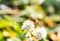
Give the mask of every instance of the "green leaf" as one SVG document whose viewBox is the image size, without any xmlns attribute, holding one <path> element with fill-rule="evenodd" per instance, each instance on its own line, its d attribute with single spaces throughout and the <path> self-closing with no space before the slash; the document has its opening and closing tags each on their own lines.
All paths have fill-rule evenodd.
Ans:
<svg viewBox="0 0 60 41">
<path fill-rule="evenodd" d="M 1 30 L 0 33 L 0 41 L 3 41 L 3 36 Z"/>
<path fill-rule="evenodd" d="M 20 38 L 24 38 L 24 34 L 19 25 L 8 17 L 7 15 L 2 16 L 4 17 L 9 24 L 11 24 L 11 25 L 13 28 L 17 33 Z"/>
</svg>

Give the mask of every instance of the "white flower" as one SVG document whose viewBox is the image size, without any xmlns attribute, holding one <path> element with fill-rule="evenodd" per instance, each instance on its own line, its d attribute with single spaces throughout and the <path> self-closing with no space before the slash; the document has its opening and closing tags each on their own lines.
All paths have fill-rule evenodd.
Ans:
<svg viewBox="0 0 60 41">
<path fill-rule="evenodd" d="M 13 38 L 9 38 L 5 41 L 22 41 L 18 38 L 12 37 Z"/>
<path fill-rule="evenodd" d="M 36 0 L 36 2 L 40 5 L 46 0 Z"/>
<path fill-rule="evenodd" d="M 36 4 L 40 5 L 46 0 L 33 0 L 35 1 L 31 0 L 31 3 L 38 3 Z"/>
<path fill-rule="evenodd" d="M 34 35 L 38 38 L 38 40 L 44 39 L 45 41 L 47 33 L 45 28 L 43 27 L 42 27 L 40 28 L 35 29 L 32 33 Z"/>
<path fill-rule="evenodd" d="M 7 39 L 7 41 L 13 41 L 13 39 Z"/>
<path fill-rule="evenodd" d="M 0 5 L 1 10 L 2 10 L 6 12 L 10 13 L 14 10 L 9 7 L 3 4 Z"/>
<path fill-rule="evenodd" d="M 29 2 L 29 0 L 23 0 L 23 3 L 28 4 Z"/>
<path fill-rule="evenodd" d="M 9 36 L 9 32 L 5 31 L 2 32 L 3 36 L 9 37 L 7 36 Z"/>
<path fill-rule="evenodd" d="M 34 30 L 34 26 L 35 26 L 33 22 L 29 20 L 28 20 L 24 22 L 22 28 L 20 29 L 25 30 L 30 30 L 28 31 Z"/>
</svg>

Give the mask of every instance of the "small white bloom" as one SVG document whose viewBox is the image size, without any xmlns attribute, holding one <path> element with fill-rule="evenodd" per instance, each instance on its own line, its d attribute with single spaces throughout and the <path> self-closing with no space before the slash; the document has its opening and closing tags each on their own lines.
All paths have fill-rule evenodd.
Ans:
<svg viewBox="0 0 60 41">
<path fill-rule="evenodd" d="M 46 39 L 46 37 L 47 33 L 45 28 L 43 27 L 35 29 L 32 33 L 34 35 L 39 39 L 37 40 Z"/>
<path fill-rule="evenodd" d="M 50 13 L 54 13 L 54 7 L 51 5 L 48 6 L 48 10 Z"/>
<path fill-rule="evenodd" d="M 7 39 L 7 41 L 13 41 L 13 39 L 9 39 L 11 38 Z"/>
<path fill-rule="evenodd" d="M 23 25 L 21 29 L 24 30 L 26 29 L 30 31 L 33 30 L 34 30 L 34 26 L 35 26 L 33 22 L 29 20 L 28 20 L 24 22 Z"/>
<path fill-rule="evenodd" d="M 3 10 L 3 11 L 11 13 L 13 10 L 9 7 L 3 4 L 0 5 L 1 10 Z"/>
<path fill-rule="evenodd" d="M 36 2 L 40 5 L 46 0 L 36 0 Z"/>
<path fill-rule="evenodd" d="M 9 38 L 5 41 L 22 41 L 18 38 L 12 37 L 13 38 Z"/>
<path fill-rule="evenodd" d="M 29 0 L 23 0 L 23 3 L 28 4 L 29 2 Z"/>
<path fill-rule="evenodd" d="M 35 1 L 31 0 L 31 3 L 38 3 L 36 4 L 40 5 L 46 0 L 33 0 Z"/>
<path fill-rule="evenodd" d="M 3 36 L 9 37 L 7 36 L 9 36 L 9 32 L 5 31 L 2 32 Z"/>
</svg>

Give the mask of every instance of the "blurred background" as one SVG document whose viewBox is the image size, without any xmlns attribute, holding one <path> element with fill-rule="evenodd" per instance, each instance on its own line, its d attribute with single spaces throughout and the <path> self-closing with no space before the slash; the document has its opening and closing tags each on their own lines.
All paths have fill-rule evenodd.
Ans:
<svg viewBox="0 0 60 41">
<path fill-rule="evenodd" d="M 40 26 L 44 26 L 45 29 L 46 27 L 47 33 L 46 40 L 43 41 L 59 41 L 60 41 L 60 0 L 0 0 L 0 41 L 30 41 L 28 39 L 24 40 L 25 39 L 24 36 L 25 31 L 22 31 L 21 28 L 23 24 L 24 20 L 25 22 L 26 20 L 32 18 L 30 19 L 36 20 L 38 20 L 34 22 L 34 24 L 35 22 L 37 27 L 38 25 L 36 22 L 38 21 L 40 24 Z M 34 38 L 35 40 L 33 41 L 40 41 Z M 42 41 L 44 40 L 40 40 Z"/>
</svg>

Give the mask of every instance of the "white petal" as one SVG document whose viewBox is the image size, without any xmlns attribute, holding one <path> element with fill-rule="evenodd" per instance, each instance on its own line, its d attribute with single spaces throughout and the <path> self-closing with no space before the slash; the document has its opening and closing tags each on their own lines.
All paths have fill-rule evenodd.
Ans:
<svg viewBox="0 0 60 41">
<path fill-rule="evenodd" d="M 45 0 L 37 0 L 37 2 L 40 6 Z"/>
<path fill-rule="evenodd" d="M 45 39 L 47 34 L 46 29 L 43 27 L 35 29 L 32 33 L 34 34 L 32 35 L 35 35 L 39 40 L 44 39 Z"/>
<path fill-rule="evenodd" d="M 26 29 L 29 30 L 34 30 L 34 26 L 35 26 L 33 22 L 29 20 L 28 20 L 24 22 L 22 28 L 20 29 L 24 30 Z"/>
</svg>

